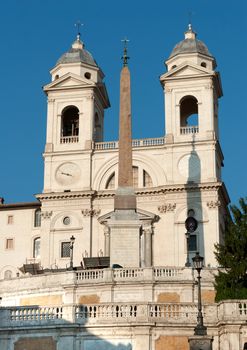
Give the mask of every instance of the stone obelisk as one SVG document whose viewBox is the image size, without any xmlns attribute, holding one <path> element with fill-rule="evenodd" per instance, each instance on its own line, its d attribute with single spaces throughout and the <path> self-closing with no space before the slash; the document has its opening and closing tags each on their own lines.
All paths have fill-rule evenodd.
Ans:
<svg viewBox="0 0 247 350">
<path fill-rule="evenodd" d="M 131 103 L 130 80 L 130 73 L 127 64 L 128 58 L 127 54 L 126 39 L 125 43 L 123 59 L 123 67 L 121 71 L 120 84 L 120 103 L 119 126 L 119 160 L 118 187 L 114 199 L 114 213 L 108 223 L 110 230 L 110 261 L 111 265 L 116 264 L 126 267 L 140 267 L 140 230 L 141 224 L 136 211 L 136 198 L 133 186 L 132 153 L 131 117 Z"/>
<path fill-rule="evenodd" d="M 128 58 L 127 53 L 127 48 L 125 45 L 124 49 L 123 62 L 123 67 L 121 71 L 120 82 L 120 101 L 119 124 L 119 155 L 118 188 L 114 200 L 114 210 L 136 210 L 136 199 L 133 187 L 132 151 L 131 111 L 131 100 L 130 77 L 130 72 L 127 63 Z"/>
</svg>

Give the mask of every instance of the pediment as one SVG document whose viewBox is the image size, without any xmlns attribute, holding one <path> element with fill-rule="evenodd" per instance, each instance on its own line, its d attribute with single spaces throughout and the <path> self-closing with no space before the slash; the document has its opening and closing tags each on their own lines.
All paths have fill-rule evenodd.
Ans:
<svg viewBox="0 0 247 350">
<path fill-rule="evenodd" d="M 200 66 L 194 65 L 190 63 L 186 63 L 188 64 L 184 64 L 177 67 L 168 71 L 167 73 L 163 74 L 160 78 L 160 80 L 164 80 L 168 78 L 184 77 L 191 76 L 212 76 L 212 71 Z"/>
<path fill-rule="evenodd" d="M 150 221 L 151 223 L 155 222 L 159 220 L 159 216 L 155 214 L 148 211 L 146 211 L 141 209 L 137 209 L 137 212 L 139 220 L 141 220 L 143 224 L 146 221 Z M 98 220 L 101 224 L 105 223 L 112 218 L 114 211 L 111 211 L 99 217 Z"/>
<path fill-rule="evenodd" d="M 78 87 L 84 87 L 82 86 L 89 87 L 94 86 L 94 83 L 85 79 L 84 79 L 81 77 L 72 73 L 68 73 L 63 76 L 44 86 L 44 91 L 48 91 L 49 90 L 66 88 L 73 87 L 73 88 Z"/>
</svg>

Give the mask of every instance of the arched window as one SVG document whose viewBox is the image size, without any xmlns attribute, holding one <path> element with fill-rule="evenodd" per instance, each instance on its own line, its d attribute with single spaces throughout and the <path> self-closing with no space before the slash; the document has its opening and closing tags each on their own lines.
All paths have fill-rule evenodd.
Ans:
<svg viewBox="0 0 247 350">
<path fill-rule="evenodd" d="M 40 208 L 36 210 L 34 216 L 34 227 L 40 227 L 41 225 L 41 210 Z"/>
<path fill-rule="evenodd" d="M 4 273 L 4 279 L 11 279 L 12 277 L 12 271 L 10 270 L 6 270 Z"/>
<path fill-rule="evenodd" d="M 143 170 L 143 187 L 152 187 L 153 185 L 151 176 L 146 172 L 148 171 Z"/>
<path fill-rule="evenodd" d="M 152 187 L 153 185 L 152 179 L 148 172 L 143 169 L 142 172 L 143 175 L 141 179 L 139 179 L 139 169 L 137 166 L 133 166 L 133 186 L 134 188 L 143 187 Z M 117 186 L 115 175 L 115 172 L 111 174 L 106 183 L 105 189 L 115 189 Z"/>
<path fill-rule="evenodd" d="M 69 106 L 64 109 L 62 113 L 62 137 L 78 136 L 79 134 L 79 111 L 77 107 L 73 106 Z"/>
<path fill-rule="evenodd" d="M 106 184 L 106 189 L 115 189 L 115 171 L 109 178 Z"/>
<path fill-rule="evenodd" d="M 204 62 L 203 63 L 202 61 L 201 66 L 205 68 L 207 67 L 207 64 Z"/>
<path fill-rule="evenodd" d="M 99 142 L 102 140 L 102 130 L 99 116 L 97 112 L 95 113 L 94 128 L 94 141 Z"/>
<path fill-rule="evenodd" d="M 139 186 L 137 185 L 139 185 L 138 181 L 139 183 L 138 179 L 139 181 L 138 167 L 134 166 L 132 167 L 133 175 L 133 186 L 134 188 L 138 188 Z"/>
<path fill-rule="evenodd" d="M 33 244 L 33 258 L 37 258 L 36 259 L 40 258 L 40 237 L 38 237 L 34 239 Z"/>
<path fill-rule="evenodd" d="M 192 96 L 185 96 L 180 102 L 180 121 L 181 133 L 183 134 L 192 133 L 196 133 L 199 131 L 198 128 L 198 102 L 196 98 Z"/>
</svg>

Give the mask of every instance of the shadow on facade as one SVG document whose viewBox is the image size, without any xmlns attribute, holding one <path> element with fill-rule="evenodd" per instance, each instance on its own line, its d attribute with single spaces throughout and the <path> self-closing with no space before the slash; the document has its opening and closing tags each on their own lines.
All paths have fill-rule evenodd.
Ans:
<svg viewBox="0 0 247 350">
<path fill-rule="evenodd" d="M 191 260 L 197 251 L 204 257 L 205 257 L 204 229 L 203 220 L 203 211 L 201 191 L 200 185 L 201 181 L 201 162 L 198 154 L 195 149 L 195 133 L 192 136 L 192 149 L 189 156 L 188 161 L 188 177 L 187 182 L 185 186 L 187 194 L 187 217 L 191 216 L 195 218 L 198 222 L 198 226 L 195 232 L 191 233 L 188 241 L 187 248 L 189 252 L 189 261 L 191 265 Z"/>
<path fill-rule="evenodd" d="M 129 336 L 127 338 L 119 336 L 113 330 L 114 317 L 110 314 L 111 322 L 105 316 L 105 321 L 98 315 L 96 306 L 78 305 L 74 311 L 74 314 L 69 316 L 75 317 L 75 322 L 70 322 L 65 319 L 66 307 L 47 307 L 43 308 L 38 306 L 20 307 L 0 307 L 0 328 L 1 332 L 0 343 L 0 350 L 59 350 L 63 349 L 76 350 L 132 350 L 132 343 Z M 98 333 L 100 329 L 101 338 L 94 333 L 94 328 Z M 121 316 L 118 312 L 115 316 L 116 319 Z M 105 333 L 106 340 L 102 335 Z M 8 332 L 11 327 L 11 333 Z"/>
</svg>

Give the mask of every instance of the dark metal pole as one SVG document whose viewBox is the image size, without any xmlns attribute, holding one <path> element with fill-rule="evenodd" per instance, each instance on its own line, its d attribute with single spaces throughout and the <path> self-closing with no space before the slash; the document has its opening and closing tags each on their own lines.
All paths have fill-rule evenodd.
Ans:
<svg viewBox="0 0 247 350">
<path fill-rule="evenodd" d="M 200 276 L 201 269 L 197 269 L 198 275 L 198 312 L 197 321 L 197 325 L 194 330 L 194 334 L 197 335 L 207 335 L 207 328 L 203 323 L 202 305 L 201 296 L 201 274 Z"/>
<path fill-rule="evenodd" d="M 185 233 L 186 237 L 187 253 L 186 263 L 185 264 L 186 267 L 190 267 L 191 265 L 189 259 L 189 245 L 190 233 L 188 232 Z"/>
<path fill-rule="evenodd" d="M 70 241 L 70 265 L 69 269 L 72 270 L 73 270 L 73 248 L 75 239 L 74 236 L 71 236 Z"/>
<path fill-rule="evenodd" d="M 188 342 L 189 340 L 190 350 L 212 350 L 212 347 L 213 337 L 207 335 L 207 328 L 203 323 L 202 305 L 201 292 L 201 271 L 203 267 L 203 262 L 204 258 L 198 254 L 200 253 L 198 251 L 195 256 L 192 259 L 194 269 L 197 270 L 198 274 L 197 278 L 198 280 L 198 305 L 197 324 L 195 328 L 194 329 L 194 336 L 189 337 Z"/>
</svg>

